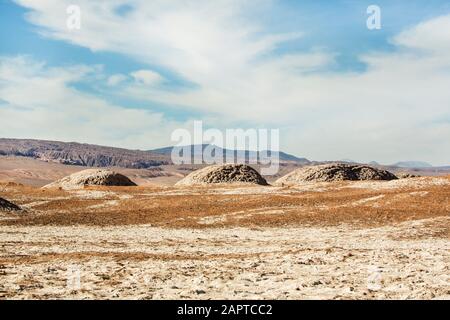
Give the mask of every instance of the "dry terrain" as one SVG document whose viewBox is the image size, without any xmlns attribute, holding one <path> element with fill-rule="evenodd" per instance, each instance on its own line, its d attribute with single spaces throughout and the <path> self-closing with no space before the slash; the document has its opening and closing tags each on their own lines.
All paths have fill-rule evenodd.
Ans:
<svg viewBox="0 0 450 320">
<path fill-rule="evenodd" d="M 76 172 L 94 167 L 74 165 L 66 165 L 51 161 L 44 161 L 28 157 L 14 156 L 0 156 L 0 181 L 4 181 L 15 182 L 38 187 L 41 187 Z M 139 185 L 164 185 L 169 186 L 173 185 L 185 176 L 194 171 L 206 165 L 162 165 L 143 169 L 138 169 L 118 167 L 106 167 L 125 175 Z M 277 175 L 266 177 L 267 180 L 271 182 L 300 166 L 293 163 L 280 163 L 279 171 Z"/>
<path fill-rule="evenodd" d="M 15 183 L 0 183 L 1 196 L 22 207 L 23 212 L 0 212 L 0 298 L 109 298 L 166 299 L 177 298 L 312 299 L 372 299 L 389 298 L 412 299 L 450 299 L 450 176 L 378 181 L 306 183 L 297 187 L 251 186 L 189 187 L 158 186 L 149 184 L 135 187 L 88 187 L 78 190 L 47 190 Z"/>
<path fill-rule="evenodd" d="M 0 156 L 0 181 L 6 181 L 13 182 L 40 187 L 55 181 L 73 173 L 90 168 L 85 166 L 71 165 L 66 165 L 59 163 L 42 161 L 27 157 L 5 156 Z M 138 169 L 115 167 L 108 167 L 127 176 L 139 185 L 155 184 L 171 185 L 184 176 L 184 171 L 172 165 L 164 165 L 143 169 Z"/>
</svg>

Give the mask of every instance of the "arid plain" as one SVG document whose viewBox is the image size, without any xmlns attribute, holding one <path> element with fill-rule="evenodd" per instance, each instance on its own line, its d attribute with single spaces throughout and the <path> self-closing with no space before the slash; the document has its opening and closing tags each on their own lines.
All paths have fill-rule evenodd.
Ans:
<svg viewBox="0 0 450 320">
<path fill-rule="evenodd" d="M 40 185 L 75 171 L 77 167 L 55 165 L 19 158 L 4 159 L 0 175 L 2 196 L 23 208 L 20 212 L 0 212 L 0 298 L 67 299 L 79 298 L 124 299 L 222 298 L 227 299 L 379 299 L 383 298 L 418 299 L 450 299 L 450 176 L 423 177 L 385 181 L 314 182 L 296 186 L 254 186 L 176 187 L 172 184 L 183 175 L 176 173 L 169 176 L 147 177 L 140 171 L 138 187 L 86 187 L 75 190 L 40 189 Z M 27 170 L 8 169 L 8 161 L 14 161 L 13 168 L 20 168 L 16 161 L 33 161 L 35 176 L 24 183 L 18 183 L 11 170 L 23 175 Z M 133 179 L 133 171 L 127 173 Z"/>
</svg>

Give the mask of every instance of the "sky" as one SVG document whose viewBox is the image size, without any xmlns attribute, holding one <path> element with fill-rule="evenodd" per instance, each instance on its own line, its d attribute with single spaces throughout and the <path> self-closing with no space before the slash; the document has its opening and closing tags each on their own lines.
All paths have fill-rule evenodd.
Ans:
<svg viewBox="0 0 450 320">
<path fill-rule="evenodd" d="M 205 128 L 259 128 L 280 129 L 280 150 L 314 160 L 332 160 L 349 159 L 362 162 L 377 161 L 384 164 L 410 160 L 425 161 L 435 165 L 450 165 L 450 2 L 446 0 L 325 1 L 228 0 L 205 1 L 137 0 L 82 1 L 70 0 L 0 0 L 0 137 L 73 141 L 145 150 L 171 145 L 171 133 L 178 128 L 191 129 L 194 121 L 202 120 Z M 377 5 L 381 11 L 381 29 L 369 30 L 366 25 L 368 5 Z M 71 4 L 80 7 L 80 29 L 67 28 L 67 9 Z"/>
</svg>

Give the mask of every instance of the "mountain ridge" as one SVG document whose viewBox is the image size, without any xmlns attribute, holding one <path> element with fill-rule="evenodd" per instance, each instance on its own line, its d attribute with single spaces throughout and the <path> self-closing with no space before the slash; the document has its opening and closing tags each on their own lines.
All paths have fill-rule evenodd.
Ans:
<svg viewBox="0 0 450 320">
<path fill-rule="evenodd" d="M 193 145 L 181 147 L 177 146 L 171 146 L 147 150 L 136 150 L 84 143 L 72 142 L 65 142 L 50 140 L 5 138 L 0 138 L 0 155 L 7 156 L 20 156 L 34 158 L 42 161 L 53 162 L 69 165 L 77 165 L 89 167 L 111 167 L 115 166 L 119 167 L 135 169 L 143 169 L 165 165 L 169 165 L 173 164 L 171 157 L 172 150 L 178 148 L 191 147 L 192 158 L 198 158 L 203 154 L 203 150 L 210 144 L 205 144 L 201 145 L 201 149 L 197 148 Z M 445 166 L 435 167 L 428 163 L 420 161 L 402 161 L 391 165 L 383 166 L 373 161 L 369 165 L 410 169 L 418 168 L 431 169 L 447 168 Z M 297 165 L 306 165 L 326 163 L 335 161 L 311 161 L 306 158 L 300 157 L 281 151 L 278 151 L 280 163 L 291 163 Z M 217 150 L 222 151 L 224 155 L 228 152 L 234 153 L 235 160 L 248 162 L 248 158 L 257 159 L 265 158 L 260 154 L 263 152 L 238 150 L 233 150 L 215 146 Z M 275 157 L 277 152 L 269 151 L 269 156 Z M 201 154 L 195 152 L 201 150 Z M 241 158 L 244 154 L 245 160 Z"/>
<path fill-rule="evenodd" d="M 393 166 L 404 168 L 430 168 L 434 166 L 424 161 L 401 161 L 393 164 Z"/>
<path fill-rule="evenodd" d="M 309 164 L 312 162 L 306 158 L 296 156 L 282 151 L 277 151 L 279 152 L 265 150 L 261 151 L 235 150 L 224 148 L 219 147 L 214 145 L 206 144 L 201 145 L 174 146 L 171 146 L 149 150 L 148 151 L 152 152 L 166 155 L 170 155 L 175 148 L 179 148 L 179 153 L 183 148 L 190 147 L 191 149 L 191 155 L 198 156 L 200 156 L 194 152 L 198 149 L 194 148 L 201 146 L 202 150 L 202 155 L 205 148 L 211 146 L 223 152 L 224 156 L 228 152 L 232 152 L 237 159 L 237 157 L 239 152 L 244 152 L 245 158 L 248 159 L 251 157 L 255 159 L 259 159 L 262 157 L 260 153 L 267 152 L 270 156 L 274 156 L 278 153 L 280 161 L 285 162 L 294 162 L 300 164 Z"/>
<path fill-rule="evenodd" d="M 144 151 L 87 144 L 75 142 L 65 142 L 45 140 L 0 138 L 0 155 L 22 156 L 29 157 L 49 162 L 55 162 L 70 165 L 77 165 L 91 167 L 105 167 L 114 166 L 128 168 L 140 169 L 153 167 L 171 163 L 170 159 L 159 154 Z"/>
<path fill-rule="evenodd" d="M 89 167 L 119 167 L 137 169 L 144 169 L 157 166 L 173 164 L 171 158 L 171 153 L 174 147 L 168 147 L 151 150 L 135 150 L 91 144 L 74 142 L 65 142 L 48 140 L 28 139 L 0 138 L 0 155 L 7 156 L 19 156 L 28 157 L 48 162 L 54 162 L 69 165 L 77 165 Z M 310 164 L 309 160 L 305 158 L 300 158 L 284 152 L 279 152 L 281 162 L 292 162 L 298 164 Z M 245 151 L 245 157 L 259 155 L 254 151 Z M 207 146 L 203 144 L 202 151 Z M 190 148 L 194 149 L 193 144 Z"/>
</svg>

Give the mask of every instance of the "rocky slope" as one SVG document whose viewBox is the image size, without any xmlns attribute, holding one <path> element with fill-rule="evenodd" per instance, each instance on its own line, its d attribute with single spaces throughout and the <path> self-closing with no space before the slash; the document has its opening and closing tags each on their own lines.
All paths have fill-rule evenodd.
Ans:
<svg viewBox="0 0 450 320">
<path fill-rule="evenodd" d="M 0 199 L 0 211 L 18 211 L 22 209 L 18 206 L 5 199 L 1 198 Z"/>
<path fill-rule="evenodd" d="M 93 167 L 110 167 L 114 166 L 118 167 L 140 169 L 152 167 L 171 163 L 170 157 L 155 153 L 143 151 L 109 147 L 71 142 L 70 143 L 51 141 L 24 139 L 8 139 L 0 138 L 0 155 L 7 155 L 31 157 L 37 159 L 45 161 L 73 165 L 77 165 Z"/>
</svg>

